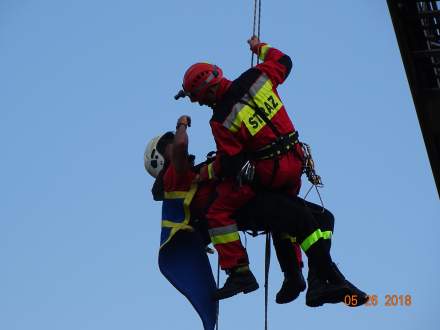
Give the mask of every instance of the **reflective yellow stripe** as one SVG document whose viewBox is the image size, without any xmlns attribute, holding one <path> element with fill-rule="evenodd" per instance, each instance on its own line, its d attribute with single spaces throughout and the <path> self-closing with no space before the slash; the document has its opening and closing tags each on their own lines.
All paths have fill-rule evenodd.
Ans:
<svg viewBox="0 0 440 330">
<path fill-rule="evenodd" d="M 169 228 L 176 228 L 184 230 L 188 230 L 192 231 L 195 229 L 191 226 L 186 224 L 181 223 L 177 223 L 167 220 L 162 220 L 162 227 Z"/>
<path fill-rule="evenodd" d="M 215 177 L 213 167 L 213 163 L 209 163 L 211 164 L 208 164 L 207 168 L 208 172 L 208 177 L 210 180 L 214 178 Z"/>
<path fill-rule="evenodd" d="M 183 204 L 185 217 L 181 223 L 176 223 L 163 218 L 162 223 L 163 227 L 171 228 L 171 231 L 168 237 L 163 243 L 160 247 L 161 248 L 166 245 L 179 230 L 188 230 L 192 231 L 193 229 L 189 224 L 191 215 L 190 214 L 190 210 L 189 206 L 196 192 L 198 187 L 196 183 L 193 183 L 190 188 L 188 192 L 181 191 L 165 192 L 164 195 L 165 199 L 173 199 L 184 198 Z"/>
<path fill-rule="evenodd" d="M 283 104 L 277 95 L 273 90 L 273 85 L 270 79 L 263 73 L 252 86 L 249 91 L 252 98 L 250 99 L 247 95 L 242 100 L 251 105 L 251 106 L 239 102 L 234 105 L 230 114 L 222 124 L 232 132 L 237 132 L 240 128 L 243 122 L 252 136 L 256 135 L 266 124 L 264 120 L 258 116 L 252 107 L 258 106 L 266 115 L 269 120 L 274 117 L 279 110 L 283 107 Z"/>
<path fill-rule="evenodd" d="M 332 237 L 332 231 L 323 231 L 322 234 L 323 239 L 331 239 Z"/>
<path fill-rule="evenodd" d="M 234 233 L 238 231 L 237 226 L 236 224 L 232 224 L 226 226 L 213 228 L 208 230 L 208 232 L 211 237 L 216 236 L 232 233 Z"/>
<path fill-rule="evenodd" d="M 273 90 L 273 86 L 272 82 L 268 79 L 259 91 L 255 95 L 253 99 L 256 104 L 266 115 L 269 120 L 273 118 L 283 105 L 281 101 Z M 252 111 L 243 111 L 239 113 L 241 119 L 244 123 L 252 136 L 256 135 L 265 125 L 266 127 L 266 122 L 256 114 L 254 110 L 248 107 L 247 108 Z"/>
<path fill-rule="evenodd" d="M 174 199 L 185 198 L 187 196 L 188 192 L 186 191 L 175 191 L 171 192 L 165 192 L 164 194 L 164 198 L 167 199 Z"/>
<path fill-rule="evenodd" d="M 260 49 L 260 51 L 259 56 L 260 60 L 264 61 L 268 52 L 271 47 L 271 46 L 267 44 L 263 46 Z"/>
<path fill-rule="evenodd" d="M 234 233 L 230 233 L 221 235 L 211 236 L 211 240 L 214 245 L 220 244 L 224 244 L 240 240 L 239 233 L 237 232 L 232 232 Z"/>
<path fill-rule="evenodd" d="M 246 104 L 248 103 L 255 107 L 254 102 L 249 95 L 250 94 L 253 97 L 263 86 L 269 78 L 263 73 L 252 85 L 249 90 L 249 94 L 243 96 L 241 100 L 234 105 L 230 113 L 223 123 L 224 126 L 233 132 L 237 132 L 240 128 L 242 123 L 242 119 L 239 114 L 241 111 L 248 112 L 252 115 L 254 114 L 254 109 Z"/>
<path fill-rule="evenodd" d="M 188 191 L 186 196 L 184 200 L 184 205 L 185 219 L 183 223 L 188 224 L 190 220 L 190 204 L 196 192 L 198 187 L 196 183 L 193 183 L 191 186 L 189 191 Z"/>
<path fill-rule="evenodd" d="M 292 243 L 296 243 L 296 237 L 290 236 L 290 235 L 286 233 L 282 233 L 281 235 L 281 239 L 283 239 L 291 241 Z"/>
<path fill-rule="evenodd" d="M 301 247 L 305 253 L 314 243 L 315 243 L 321 238 L 323 237 L 322 233 L 320 229 L 317 229 L 311 234 L 301 243 Z"/>
</svg>

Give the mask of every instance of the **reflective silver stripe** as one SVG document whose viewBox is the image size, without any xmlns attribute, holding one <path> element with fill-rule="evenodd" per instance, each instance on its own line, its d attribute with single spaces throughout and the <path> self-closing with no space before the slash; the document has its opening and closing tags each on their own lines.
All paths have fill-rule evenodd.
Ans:
<svg viewBox="0 0 440 330">
<path fill-rule="evenodd" d="M 197 95 L 200 91 L 201 90 L 209 84 L 209 83 L 217 76 L 212 73 L 210 73 L 210 74 L 205 81 L 200 84 L 193 92 L 194 95 Z"/>
<path fill-rule="evenodd" d="M 229 129 L 231 129 L 234 124 L 234 120 L 235 120 L 239 113 L 246 105 L 246 104 L 239 102 L 237 102 L 233 107 L 231 112 L 223 123 L 223 127 L 224 126 Z M 241 100 L 248 103 L 249 99 L 248 95 L 245 95 Z M 237 130 L 239 128 L 238 126 Z"/>
<path fill-rule="evenodd" d="M 237 102 L 233 107 L 230 113 L 223 123 L 223 126 L 230 129 L 234 126 L 234 122 L 236 122 L 236 118 L 238 117 L 240 112 L 243 108 L 247 106 L 245 103 Z M 249 90 L 250 97 L 255 97 L 259 91 L 269 79 L 267 75 L 263 73 L 258 79 L 254 82 Z M 244 95 L 241 100 L 252 105 L 253 102 L 249 102 L 250 100 L 249 95 Z M 236 132 L 240 127 L 235 127 Z M 241 125 L 241 121 L 235 124 Z"/>
<path fill-rule="evenodd" d="M 254 83 L 249 90 L 251 96 L 254 97 L 256 96 L 258 92 L 269 79 L 267 75 L 263 73 L 260 76 Z"/>
<path fill-rule="evenodd" d="M 208 229 L 209 234 L 211 237 L 226 234 L 233 233 L 238 231 L 237 225 L 236 224 L 232 224 L 232 225 L 225 226 L 223 227 L 213 228 L 209 230 Z"/>
<path fill-rule="evenodd" d="M 208 83 L 212 81 L 215 77 L 216 76 L 212 73 L 210 73 L 210 74 L 206 80 L 205 79 L 205 83 Z"/>
</svg>

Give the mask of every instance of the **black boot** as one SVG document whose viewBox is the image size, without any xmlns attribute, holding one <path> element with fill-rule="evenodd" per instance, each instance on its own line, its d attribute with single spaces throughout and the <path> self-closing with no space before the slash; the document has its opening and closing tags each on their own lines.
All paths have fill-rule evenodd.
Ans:
<svg viewBox="0 0 440 330">
<path fill-rule="evenodd" d="M 324 240 L 320 239 L 307 250 L 308 262 L 309 260 L 308 289 L 306 295 L 306 305 L 310 307 L 317 307 L 327 303 L 335 303 L 344 302 L 345 296 L 350 294 L 351 291 L 346 283 L 345 278 L 341 278 L 333 267 L 333 263 L 330 254 L 326 248 Z"/>
<path fill-rule="evenodd" d="M 356 307 L 360 306 L 364 304 L 368 301 L 369 297 L 366 293 L 359 289 L 346 279 L 339 269 L 338 268 L 335 263 L 332 263 L 332 268 L 337 279 L 335 280 L 340 281 L 344 281 L 351 292 L 349 294 L 351 297 L 356 296 L 356 299 L 350 299 L 350 303 L 351 302 L 348 306 L 352 307 Z M 353 304 L 353 301 L 356 301 L 356 304 Z"/>
<path fill-rule="evenodd" d="M 288 303 L 294 300 L 298 297 L 300 293 L 304 291 L 306 287 L 306 284 L 301 270 L 299 270 L 293 274 L 289 274 L 285 273 L 285 277 L 281 288 L 276 295 L 276 303 L 281 304 Z"/>
<path fill-rule="evenodd" d="M 309 269 L 309 272 L 307 280 L 308 284 L 308 289 L 306 293 L 306 305 L 310 307 L 317 307 L 321 306 L 326 303 L 336 303 L 343 302 L 346 295 L 350 295 L 351 291 L 345 281 L 337 283 L 330 283 L 321 276 L 320 277 L 314 269 Z"/>
<path fill-rule="evenodd" d="M 248 268 L 244 270 L 239 269 L 235 269 L 231 270 L 229 276 L 226 280 L 224 286 L 216 291 L 213 296 L 214 300 L 219 300 L 228 298 L 233 296 L 241 292 L 246 294 L 256 290 L 260 287 L 259 286 L 254 276 Z"/>
</svg>

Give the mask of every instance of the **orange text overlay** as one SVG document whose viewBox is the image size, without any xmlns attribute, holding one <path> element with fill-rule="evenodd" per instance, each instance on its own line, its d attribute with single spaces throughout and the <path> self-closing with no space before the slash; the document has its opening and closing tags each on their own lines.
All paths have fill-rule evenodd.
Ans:
<svg viewBox="0 0 440 330">
<path fill-rule="evenodd" d="M 381 297 L 375 294 L 368 296 L 368 300 L 364 306 L 369 307 L 381 306 L 390 307 L 395 307 L 399 306 L 408 307 L 412 305 L 412 296 L 409 294 L 386 294 L 385 296 Z M 344 303 L 348 306 L 357 306 L 358 302 L 358 295 L 346 295 L 344 298 Z"/>
</svg>

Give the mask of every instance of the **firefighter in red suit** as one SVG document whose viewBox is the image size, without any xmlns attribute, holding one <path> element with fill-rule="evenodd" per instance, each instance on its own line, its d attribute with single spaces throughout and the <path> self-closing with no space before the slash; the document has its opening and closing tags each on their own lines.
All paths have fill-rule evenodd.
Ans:
<svg viewBox="0 0 440 330">
<path fill-rule="evenodd" d="M 313 282 L 309 276 L 309 285 L 306 296 L 306 304 L 311 307 L 316 307 L 326 303 L 336 303 L 344 301 L 345 295 L 356 296 L 357 301 L 356 306 L 364 304 L 367 300 L 366 294 L 347 281 L 331 260 L 330 245 L 334 220 L 332 213 L 318 206 L 300 199 L 290 197 L 278 192 L 258 191 L 258 195 L 234 216 L 244 228 L 251 224 L 262 226 L 273 233 L 280 232 L 288 233 L 298 241 L 308 258 L 309 268 L 315 271 Z M 168 205 L 167 211 L 163 213 L 161 240 L 161 246 L 165 245 L 179 230 L 197 229 L 203 236 L 206 230 L 205 214 L 212 194 L 219 181 L 194 182 L 199 166 L 194 166 L 194 158 L 188 154 L 188 137 L 186 130 L 190 123 L 189 116 L 182 116 L 178 119 L 176 133 L 168 132 L 151 140 L 148 144 L 144 154 L 144 165 L 149 174 L 156 178 L 152 191 L 155 200 L 161 200 Z M 283 272 L 288 273 L 299 282 L 304 282 L 300 269 L 292 268 L 297 262 L 291 245 L 282 245 L 277 248 L 277 257 Z M 291 284 L 284 284 L 276 298 L 277 303 L 288 303 L 296 298 L 300 292 L 292 289 Z M 183 206 L 185 217 L 175 216 Z M 312 208 L 319 209 L 319 215 L 311 212 Z M 279 239 L 274 235 L 274 243 Z"/>
<path fill-rule="evenodd" d="M 300 190 L 303 160 L 301 147 L 298 143 L 298 135 L 277 92 L 277 87 L 289 76 L 292 66 L 290 57 L 265 43 L 261 43 L 258 38 L 252 37 L 248 42 L 252 51 L 257 54 L 263 62 L 245 72 L 235 80 L 231 81 L 223 77 L 222 70 L 216 65 L 205 63 L 196 63 L 185 72 L 182 89 L 175 98 L 187 96 L 194 102 L 211 107 L 214 111 L 210 123 L 217 148 L 216 160 L 202 169 L 197 181 L 221 180 L 217 187 L 217 196 L 208 209 L 207 217 L 211 239 L 220 256 L 220 266 L 230 274 L 223 288 L 219 290 L 217 299 L 222 299 L 247 290 L 247 286 L 253 286 L 255 279 L 247 267 L 248 263 L 246 252 L 241 244 L 232 215 L 239 208 L 255 196 L 255 186 L 264 188 L 281 190 L 292 196 L 296 196 Z M 244 164 L 255 169 L 255 181 L 250 184 L 237 184 L 236 179 Z"/>
</svg>

